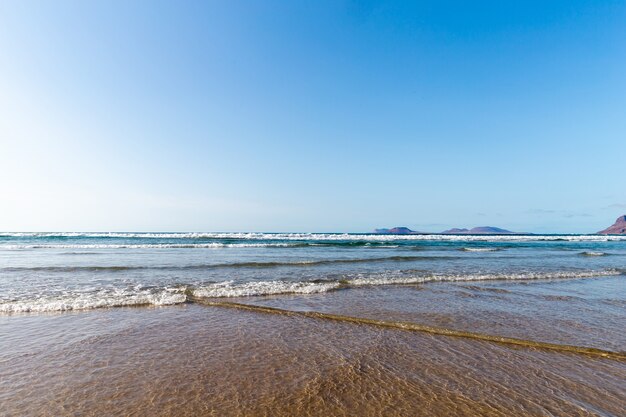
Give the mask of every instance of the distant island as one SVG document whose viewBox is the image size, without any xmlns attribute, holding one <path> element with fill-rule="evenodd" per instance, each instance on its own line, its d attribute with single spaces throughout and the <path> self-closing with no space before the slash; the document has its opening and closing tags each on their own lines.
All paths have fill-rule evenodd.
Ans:
<svg viewBox="0 0 626 417">
<path fill-rule="evenodd" d="M 479 227 L 475 227 L 471 229 L 459 228 L 454 228 L 440 232 L 443 234 L 516 234 L 518 233 L 504 229 L 496 227 L 488 226 L 483 226 Z"/>
<path fill-rule="evenodd" d="M 394 228 L 389 228 L 375 229 L 374 232 L 376 234 L 428 234 L 424 232 L 422 232 L 414 231 L 406 227 L 392 227 Z"/>
<path fill-rule="evenodd" d="M 614 224 L 607 228 L 601 231 L 597 232 L 599 234 L 626 234 L 626 215 L 621 215 L 623 216 L 618 217 Z"/>
<path fill-rule="evenodd" d="M 489 226 L 483 226 L 479 227 L 475 227 L 471 229 L 461 228 L 454 228 L 437 233 L 439 234 L 518 234 L 517 232 L 513 232 L 505 229 Z M 409 234 L 433 234 L 430 232 L 422 232 L 414 231 L 406 227 L 395 227 L 391 228 L 374 229 L 374 234 L 400 234 L 404 235 Z"/>
<path fill-rule="evenodd" d="M 471 235 L 498 235 L 521 234 L 527 234 L 525 233 L 515 232 L 497 227 L 489 226 L 482 226 L 469 229 L 465 228 L 453 228 L 439 232 L 428 232 L 414 231 L 406 227 L 399 227 L 375 229 L 373 233 L 378 234 L 395 234 L 399 235 L 422 234 Z M 597 232 L 597 234 L 608 235 L 606 234 L 626 235 L 626 215 L 619 216 L 614 224 L 601 231 Z"/>
</svg>

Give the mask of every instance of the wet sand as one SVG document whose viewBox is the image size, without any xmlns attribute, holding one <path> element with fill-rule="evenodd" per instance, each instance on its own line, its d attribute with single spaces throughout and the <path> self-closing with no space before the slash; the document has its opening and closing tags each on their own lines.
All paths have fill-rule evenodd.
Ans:
<svg viewBox="0 0 626 417">
<path fill-rule="evenodd" d="M 494 415 L 619 416 L 625 409 L 626 361 L 506 345 L 482 341 L 294 315 L 272 314 L 191 304 L 161 308 L 117 308 L 65 314 L 0 317 L 0 408 L 6 416 L 119 415 L 155 415 L 180 416 L 203 415 L 265 416 L 298 415 L 324 416 L 333 415 Z"/>
<path fill-rule="evenodd" d="M 507 281 L 460 283 L 432 283 L 412 285 L 358 288 L 322 294 L 235 298 L 226 300 L 295 311 L 312 311 L 388 322 L 409 323 L 457 331 L 514 338 L 530 341 L 586 347 L 620 352 L 626 350 L 626 315 L 625 282 L 622 278 L 600 277 L 592 279 L 546 280 L 513 282 Z"/>
</svg>

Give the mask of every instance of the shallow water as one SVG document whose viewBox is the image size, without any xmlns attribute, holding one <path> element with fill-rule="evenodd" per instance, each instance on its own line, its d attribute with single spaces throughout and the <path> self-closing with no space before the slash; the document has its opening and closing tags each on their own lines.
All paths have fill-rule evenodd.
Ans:
<svg viewBox="0 0 626 417">
<path fill-rule="evenodd" d="M 414 236 L 263 234 L 0 234 L 0 409 L 3 415 L 419 415 L 622 415 L 626 405 L 626 276 L 626 238 L 594 236 Z M 204 301 L 269 307 L 295 312 L 318 312 L 312 317 L 269 310 L 248 311 L 226 305 L 204 305 Z M 607 356 L 574 353 L 595 348 Z M 499 343 L 497 338 L 514 338 L 522 344 Z M 436 328 L 439 334 L 424 332 L 423 327 Z M 575 348 L 569 352 L 558 349 L 561 345 Z M 441 335 L 451 331 L 463 336 Z M 492 341 L 475 339 L 480 334 Z"/>
<path fill-rule="evenodd" d="M 186 292 L 207 297 L 226 297 L 297 293 L 321 293 L 347 288 L 441 281 L 521 280 L 611 276 L 622 276 L 626 267 L 626 238 L 614 236 L 462 236 L 420 235 L 412 236 L 317 234 L 46 234 L 6 234 L 0 234 L 0 314 L 53 311 L 136 305 L 169 305 L 187 302 Z"/>
<path fill-rule="evenodd" d="M 551 343 L 558 343 L 618 351 L 624 350 L 626 346 L 626 294 L 624 280 L 611 277 L 590 279 L 519 281 L 498 281 L 429 283 L 420 285 L 361 288 L 329 294 L 299 295 L 276 297 L 256 297 L 252 299 L 239 298 L 235 301 L 296 311 L 313 311 L 388 321 L 416 323 L 450 329 L 511 337 Z"/>
<path fill-rule="evenodd" d="M 0 397 L 5 415 L 237 415 L 521 415 L 620 415 L 626 405 L 624 397 L 625 362 L 529 349 L 516 349 L 485 342 L 306 318 L 185 305 L 158 309 L 112 309 L 38 317 L 21 316 L 11 318 L 11 334 L 19 328 L 20 337 L 2 338 L 0 377 L 3 382 Z M 31 342 L 21 346 L 24 337 Z"/>
</svg>

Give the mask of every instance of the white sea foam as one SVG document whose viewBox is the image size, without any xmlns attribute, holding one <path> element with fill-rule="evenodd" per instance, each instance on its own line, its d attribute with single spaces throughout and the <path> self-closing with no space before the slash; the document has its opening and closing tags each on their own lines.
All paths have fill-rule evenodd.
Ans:
<svg viewBox="0 0 626 417">
<path fill-rule="evenodd" d="M 277 281 L 262 281 L 243 283 L 235 283 L 232 281 L 223 282 L 207 285 L 193 290 L 194 296 L 201 297 L 217 298 L 228 297 L 240 297 L 266 295 L 291 294 L 309 294 L 325 292 L 339 288 L 342 284 L 333 281 L 325 282 L 289 282 L 275 280 Z"/>
<path fill-rule="evenodd" d="M 491 252 L 498 251 L 501 249 L 497 248 L 478 248 L 467 247 L 462 249 L 462 250 L 468 252 Z"/>
<path fill-rule="evenodd" d="M 163 306 L 184 303 L 186 300 L 186 296 L 183 291 L 176 289 L 163 289 L 155 292 L 149 291 L 139 291 L 135 292 L 128 290 L 121 290 L 108 293 L 99 292 L 67 295 L 61 297 L 49 298 L 39 298 L 31 300 L 22 300 L 10 302 L 0 303 L 0 313 L 6 314 L 40 312 L 57 312 L 79 310 L 86 310 L 102 308 L 149 305 L 158 306 Z"/>
<path fill-rule="evenodd" d="M 598 251 L 584 251 L 586 252 L 582 252 L 581 255 L 588 256 L 604 256 L 608 255 L 607 253 Z"/>
<path fill-rule="evenodd" d="M 155 239 L 228 239 L 251 240 L 292 240 L 307 241 L 311 240 L 322 241 L 368 241 L 377 242 L 400 241 L 529 241 L 617 241 L 626 240 L 626 235 L 524 235 L 520 234 L 510 235 L 452 235 L 430 234 L 395 235 L 371 234 L 325 233 L 219 233 L 214 232 L 174 233 L 124 233 L 114 232 L 110 233 L 58 232 L 38 233 L 16 232 L 0 232 L 0 237 L 50 238 L 57 237 L 80 238 L 132 238 Z"/>
<path fill-rule="evenodd" d="M 34 249 L 161 249 L 200 248 L 214 249 L 223 248 L 252 248 L 275 247 L 286 247 L 293 246 L 296 244 L 290 243 L 216 243 L 196 244 L 38 244 L 0 245 L 0 249 L 11 250 Z"/>
<path fill-rule="evenodd" d="M 544 272 L 528 272 L 513 274 L 496 273 L 492 274 L 437 274 L 408 276 L 391 273 L 368 276 L 360 276 L 339 281 L 291 282 L 277 280 L 273 281 L 257 281 L 245 283 L 237 283 L 230 281 L 211 284 L 193 290 L 193 296 L 215 298 L 240 297 L 287 294 L 305 294 L 322 293 L 342 288 L 424 283 L 433 282 L 454 282 L 496 280 L 522 280 L 584 278 L 621 275 L 619 270 L 599 270 L 597 271 L 566 271 Z"/>
<path fill-rule="evenodd" d="M 244 282 L 227 281 L 207 284 L 193 288 L 185 286 L 145 289 L 140 288 L 119 290 L 99 291 L 88 293 L 70 294 L 58 297 L 48 297 L 0 302 L 0 314 L 55 312 L 117 307 L 150 305 L 155 306 L 164 306 L 188 302 L 187 293 L 189 289 L 195 297 L 212 298 L 225 298 L 293 294 L 310 294 L 323 293 L 343 288 L 429 283 L 430 282 L 457 282 L 499 280 L 525 280 L 590 278 L 620 275 L 624 272 L 617 270 L 590 270 L 588 271 L 569 271 L 475 274 L 444 274 L 414 275 L 408 276 L 395 273 L 355 276 L 339 281 L 310 281 L 294 282 L 277 280 Z"/>
<path fill-rule="evenodd" d="M 355 278 L 347 281 L 349 286 L 388 285 L 425 283 L 432 282 L 456 282 L 475 281 L 498 280 L 527 280 L 550 279 L 565 279 L 588 278 L 606 276 L 614 276 L 622 274 L 617 270 L 601 270 L 597 271 L 565 271 L 543 272 L 503 273 L 481 274 L 440 274 L 405 276 L 400 276 L 392 274 L 368 277 L 367 276 Z"/>
</svg>

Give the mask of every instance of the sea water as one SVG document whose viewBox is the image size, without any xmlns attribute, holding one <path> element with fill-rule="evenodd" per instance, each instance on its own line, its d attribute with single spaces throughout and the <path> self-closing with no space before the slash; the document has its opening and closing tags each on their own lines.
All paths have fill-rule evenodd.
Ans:
<svg viewBox="0 0 626 417">
<path fill-rule="evenodd" d="M 626 237 L 591 235 L 400 235 L 270 233 L 0 233 L 0 414 L 7 415 L 295 415 L 621 415 L 626 407 Z"/>
<path fill-rule="evenodd" d="M 230 297 L 322 293 L 353 288 L 430 282 L 511 280 L 522 281 L 545 279 L 590 279 L 607 276 L 622 280 L 626 265 L 626 237 L 589 235 L 518 235 L 500 236 L 319 234 L 225 233 L 2 233 L 0 237 L 0 314 L 59 311 L 137 305 L 169 305 L 187 302 L 189 294 L 206 297 Z"/>
</svg>

